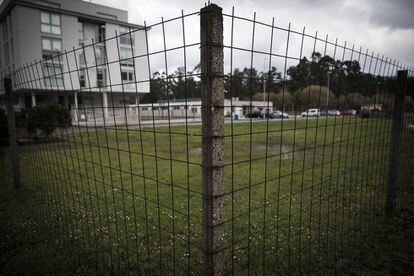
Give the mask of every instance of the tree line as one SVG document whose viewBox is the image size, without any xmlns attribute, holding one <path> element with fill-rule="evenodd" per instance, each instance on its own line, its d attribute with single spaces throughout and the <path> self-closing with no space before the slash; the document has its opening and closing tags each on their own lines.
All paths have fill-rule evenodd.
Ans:
<svg viewBox="0 0 414 276">
<path fill-rule="evenodd" d="M 263 90 L 266 91 L 266 99 L 278 105 L 324 105 L 327 97 L 330 105 L 357 105 L 363 102 L 372 102 L 373 96 L 377 101 L 384 97 L 384 92 L 393 88 L 394 83 L 384 76 L 376 76 L 363 72 L 359 62 L 355 60 L 336 60 L 328 55 L 323 55 L 314 51 L 309 58 L 303 57 L 298 64 L 287 69 L 287 77 L 282 79 L 282 73 L 274 66 L 268 72 L 259 71 L 253 68 L 234 69 L 232 73 L 225 76 L 225 98 L 238 97 L 242 100 L 263 100 Z M 143 97 L 142 102 L 146 103 L 186 98 L 201 98 L 200 76 L 200 66 L 198 65 L 191 71 L 185 72 L 183 67 L 178 68 L 175 72 L 167 76 L 165 72 L 155 72 L 151 78 L 150 93 Z"/>
</svg>

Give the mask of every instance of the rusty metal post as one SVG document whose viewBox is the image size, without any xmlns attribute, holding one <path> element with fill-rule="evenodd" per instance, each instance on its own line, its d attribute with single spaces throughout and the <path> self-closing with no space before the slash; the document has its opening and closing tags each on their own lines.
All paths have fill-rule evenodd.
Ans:
<svg viewBox="0 0 414 276">
<path fill-rule="evenodd" d="M 392 128 L 390 146 L 389 164 L 388 173 L 387 185 L 386 204 L 386 214 L 388 218 L 392 218 L 395 212 L 397 192 L 400 157 L 400 152 L 401 136 L 403 128 L 403 105 L 405 97 L 407 78 L 407 70 L 398 71 L 397 76 L 397 86 L 394 99 L 392 122 Z"/>
<path fill-rule="evenodd" d="M 9 157 L 11 161 L 12 165 L 13 180 L 13 184 L 15 188 L 19 188 L 21 184 L 20 168 L 19 161 L 18 149 L 17 144 L 17 140 L 16 125 L 14 107 L 14 98 L 12 94 L 12 82 L 10 78 L 4 78 L 4 84 L 6 100 L 6 105 L 8 122 L 9 144 Z"/>
<path fill-rule="evenodd" d="M 223 251 L 224 243 L 224 190 L 223 186 L 224 170 L 224 85 L 223 34 L 223 22 L 222 9 L 216 5 L 212 4 L 201 9 L 201 28 L 200 32 L 201 40 L 201 83 L 202 105 L 202 158 L 203 170 L 202 174 L 203 188 L 203 225 L 204 247 L 204 275 L 222 275 L 224 272 L 224 255 Z"/>
</svg>

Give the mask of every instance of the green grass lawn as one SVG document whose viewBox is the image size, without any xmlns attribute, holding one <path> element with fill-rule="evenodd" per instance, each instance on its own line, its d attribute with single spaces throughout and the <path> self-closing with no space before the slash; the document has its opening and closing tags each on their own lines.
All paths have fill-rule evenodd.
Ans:
<svg viewBox="0 0 414 276">
<path fill-rule="evenodd" d="M 288 271 L 296 273 L 328 271 L 334 272 L 348 267 L 353 248 L 366 246 L 374 239 L 373 234 L 383 215 L 391 123 L 389 119 L 361 119 L 352 116 L 314 120 L 297 120 L 225 124 L 225 244 L 224 253 L 227 271 L 258 274 Z M 88 264 L 99 271 L 137 269 L 144 273 L 183 274 L 200 271 L 202 267 L 202 199 L 201 126 L 162 126 L 137 129 L 91 129 L 78 133 L 62 132 L 56 142 L 21 146 L 21 160 L 23 175 L 23 187 L 31 206 L 30 211 L 42 228 L 54 230 L 55 243 L 66 248 L 77 248 L 79 256 L 87 256 Z"/>
</svg>

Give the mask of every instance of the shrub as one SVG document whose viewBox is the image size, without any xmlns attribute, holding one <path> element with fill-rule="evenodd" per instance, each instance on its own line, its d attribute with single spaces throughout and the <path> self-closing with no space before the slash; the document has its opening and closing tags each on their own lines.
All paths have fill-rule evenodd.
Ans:
<svg viewBox="0 0 414 276">
<path fill-rule="evenodd" d="M 56 128 L 64 128 L 69 127 L 71 123 L 71 119 L 69 110 L 55 103 L 48 103 L 40 105 L 31 108 L 26 111 L 26 125 L 29 131 L 33 132 L 40 131 L 42 135 L 48 138 L 54 132 Z"/>
</svg>

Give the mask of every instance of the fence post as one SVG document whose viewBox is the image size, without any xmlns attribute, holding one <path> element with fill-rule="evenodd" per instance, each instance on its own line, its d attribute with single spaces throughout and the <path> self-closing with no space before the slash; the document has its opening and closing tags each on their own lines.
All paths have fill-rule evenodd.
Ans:
<svg viewBox="0 0 414 276">
<path fill-rule="evenodd" d="M 14 104 L 14 98 L 12 92 L 12 82 L 10 78 L 4 78 L 4 84 L 6 100 L 6 105 L 8 122 L 9 144 L 9 158 L 11 159 L 12 165 L 13 180 L 13 184 L 15 188 L 19 188 L 21 183 L 20 169 L 17 142 L 16 123 L 15 119 Z"/>
<path fill-rule="evenodd" d="M 397 72 L 397 83 L 394 100 L 393 111 L 392 124 L 392 128 L 390 146 L 389 165 L 388 172 L 386 202 L 386 214 L 388 218 L 392 218 L 395 212 L 397 192 L 400 157 L 400 150 L 401 136 L 403 128 L 403 105 L 405 97 L 406 84 L 407 78 L 407 70 L 402 70 Z"/>
<path fill-rule="evenodd" d="M 222 10 L 218 5 L 211 4 L 201 9 L 200 27 L 201 57 L 201 83 L 202 105 L 202 158 L 203 170 L 202 174 L 203 188 L 203 218 L 204 258 L 203 271 L 204 275 L 222 275 L 224 272 L 224 255 L 223 251 L 224 243 L 224 190 L 223 186 L 224 168 L 224 91 L 223 38 L 223 21 Z"/>
</svg>

